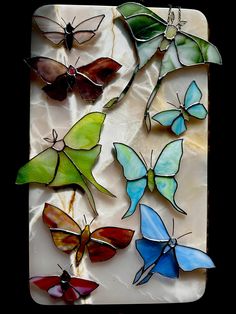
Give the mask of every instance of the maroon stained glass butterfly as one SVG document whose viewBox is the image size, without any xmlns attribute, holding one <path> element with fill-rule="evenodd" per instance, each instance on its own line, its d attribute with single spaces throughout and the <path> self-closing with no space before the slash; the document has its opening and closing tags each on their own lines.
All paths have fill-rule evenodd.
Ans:
<svg viewBox="0 0 236 314">
<path fill-rule="evenodd" d="M 46 82 L 46 85 L 42 88 L 47 95 L 51 98 L 60 101 L 64 100 L 66 98 L 69 91 L 78 92 L 83 100 L 88 101 L 94 101 L 102 94 L 104 86 L 107 83 L 112 79 L 114 75 L 121 67 L 119 63 L 108 57 L 102 57 L 86 65 L 76 68 L 71 65 L 68 67 L 58 61 L 45 57 L 34 57 L 25 60 L 28 65 L 40 76 L 42 80 Z"/>
<path fill-rule="evenodd" d="M 58 45 L 64 44 L 64 46 L 70 51 L 74 43 L 78 44 L 82 44 L 88 41 L 95 36 L 95 33 L 98 29 L 101 23 L 105 16 L 104 14 L 100 14 L 102 15 L 95 16 L 85 20 L 78 24 L 74 27 L 72 26 L 75 19 L 75 16 L 72 23 L 67 23 L 63 20 L 65 24 L 65 27 L 49 18 L 43 16 L 35 15 L 33 16 L 33 20 L 38 28 L 47 39 L 53 44 Z"/>
<path fill-rule="evenodd" d="M 30 278 L 30 283 L 45 291 L 47 291 L 50 296 L 54 298 L 63 299 L 67 303 L 72 304 L 81 297 L 84 297 L 88 295 L 100 285 L 98 283 L 89 280 L 73 277 L 65 270 L 61 269 L 64 270 L 60 276 L 35 276 Z"/>
</svg>

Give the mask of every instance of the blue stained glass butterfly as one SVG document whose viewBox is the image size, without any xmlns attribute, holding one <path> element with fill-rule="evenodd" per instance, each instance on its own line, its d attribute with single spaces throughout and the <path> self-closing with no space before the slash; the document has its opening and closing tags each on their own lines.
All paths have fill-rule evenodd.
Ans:
<svg viewBox="0 0 236 314">
<path fill-rule="evenodd" d="M 158 273 L 165 277 L 174 278 L 179 278 L 179 269 L 186 271 L 190 271 L 202 268 L 214 268 L 215 266 L 210 257 L 202 251 L 198 249 L 178 244 L 177 239 L 184 236 L 184 235 L 177 238 L 170 236 L 160 216 L 151 208 L 141 203 L 140 207 L 141 219 L 141 232 L 144 238 L 136 240 L 136 248 L 144 261 L 144 266 L 136 273 L 133 284 L 141 285 L 147 283 L 154 273 Z M 184 234 L 186 235 L 191 232 Z"/>
<path fill-rule="evenodd" d="M 173 133 L 179 135 L 186 131 L 187 129 L 185 121 L 189 121 L 190 116 L 202 120 L 206 118 L 208 112 L 207 111 L 203 104 L 200 103 L 202 96 L 201 90 L 200 90 L 195 81 L 192 81 L 189 86 L 185 94 L 184 101 L 182 105 L 177 94 L 178 99 L 180 104 L 179 108 L 168 110 L 163 111 L 156 114 L 151 118 L 164 126 L 170 126 Z M 176 107 L 173 103 L 168 103 L 170 104 Z"/>
<path fill-rule="evenodd" d="M 126 189 L 130 200 L 130 206 L 129 208 L 122 218 L 126 218 L 132 215 L 135 211 L 137 205 L 145 192 L 146 186 L 152 192 L 156 186 L 160 194 L 170 202 L 176 210 L 184 214 L 187 213 L 177 205 L 175 201 L 175 195 L 178 185 L 177 181 L 175 180 L 175 176 L 179 170 L 181 160 L 183 153 L 183 140 L 179 139 L 169 143 L 164 147 L 157 160 L 154 167 L 148 168 L 132 148 L 122 143 L 113 143 L 116 153 L 117 159 L 122 166 L 127 183 Z"/>
</svg>

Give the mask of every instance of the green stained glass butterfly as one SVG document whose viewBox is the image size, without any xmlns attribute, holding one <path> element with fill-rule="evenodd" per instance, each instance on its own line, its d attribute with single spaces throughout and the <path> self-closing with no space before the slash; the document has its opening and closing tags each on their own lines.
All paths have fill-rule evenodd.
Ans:
<svg viewBox="0 0 236 314">
<path fill-rule="evenodd" d="M 175 176 L 179 170 L 181 159 L 183 154 L 182 139 L 178 139 L 169 143 L 164 147 L 157 160 L 154 167 L 147 167 L 132 148 L 127 145 L 120 143 L 113 143 L 116 153 L 117 159 L 122 166 L 127 183 L 126 189 L 130 200 L 130 206 L 129 208 L 122 218 L 126 218 L 130 216 L 135 212 L 137 204 L 141 199 L 147 187 L 152 192 L 156 188 L 164 198 L 168 200 L 176 210 L 183 214 L 187 213 L 177 205 L 175 201 L 175 195 L 178 185 L 177 181 L 175 180 Z"/>
<path fill-rule="evenodd" d="M 148 100 L 144 114 L 147 130 L 150 131 L 151 125 L 149 109 L 161 84 L 162 79 L 170 72 L 187 66 L 191 66 L 208 63 L 222 64 L 222 60 L 218 49 L 211 43 L 194 35 L 189 34 L 181 30 L 182 26 L 187 22 L 181 20 L 181 11 L 179 8 L 179 15 L 177 23 L 172 7 L 169 10 L 167 21 L 166 21 L 146 7 L 138 3 L 132 2 L 127 2 L 117 7 L 118 12 L 120 13 L 129 29 L 132 37 L 134 41 L 138 58 L 138 63 L 129 82 L 119 96 L 111 99 L 104 107 L 109 109 L 118 102 L 122 100 L 131 86 L 137 72 L 146 65 L 153 56 L 158 53 L 160 62 L 159 71 L 157 82 Z"/>
<path fill-rule="evenodd" d="M 103 125 L 105 117 L 105 113 L 94 112 L 86 115 L 79 120 L 68 132 L 63 139 L 58 140 L 58 135 L 54 129 L 52 132 L 53 139 L 45 138 L 46 141 L 52 143 L 52 146 L 46 149 L 37 155 L 22 167 L 19 170 L 17 175 L 16 184 L 37 183 L 45 184 L 51 187 L 59 187 L 73 184 L 77 185 L 84 190 L 88 198 L 90 204 L 96 215 L 98 215 L 92 193 L 88 187 L 88 181 L 94 185 L 98 190 L 108 195 L 115 196 L 98 183 L 95 179 L 92 173 L 92 169 L 101 151 L 101 145 L 98 144 L 100 137 L 101 129 Z"/>
</svg>

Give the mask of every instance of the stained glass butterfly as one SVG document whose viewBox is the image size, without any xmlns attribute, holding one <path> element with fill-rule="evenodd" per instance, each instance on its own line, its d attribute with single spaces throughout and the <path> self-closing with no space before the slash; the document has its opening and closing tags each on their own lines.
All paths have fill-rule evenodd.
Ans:
<svg viewBox="0 0 236 314">
<path fill-rule="evenodd" d="M 95 33 L 98 29 L 101 23 L 105 16 L 104 14 L 100 14 L 102 15 L 95 16 L 85 20 L 78 24 L 74 28 L 72 25 L 75 19 L 73 19 L 72 23 L 67 23 L 62 19 L 65 23 L 65 27 L 47 17 L 36 15 L 33 16 L 33 20 L 39 29 L 46 38 L 53 44 L 58 45 L 64 44 L 67 50 L 71 50 L 75 41 L 79 45 L 84 43 L 88 41 L 95 36 Z"/>
<path fill-rule="evenodd" d="M 62 139 L 58 140 L 58 136 L 55 130 L 52 131 L 53 139 L 46 138 L 44 139 L 53 145 L 37 155 L 22 167 L 18 171 L 16 182 L 17 184 L 34 183 L 39 183 L 46 184 L 51 187 L 58 187 L 75 184 L 84 190 L 88 198 L 90 204 L 96 215 L 97 213 L 96 208 L 92 194 L 88 186 L 88 182 L 92 183 L 98 190 L 108 195 L 115 196 L 98 183 L 95 179 L 92 173 L 92 169 L 101 151 L 101 145 L 98 144 L 102 127 L 105 119 L 105 114 L 97 112 L 93 112 L 86 115 L 79 120 L 68 132 Z"/>
<path fill-rule="evenodd" d="M 51 98 L 60 101 L 64 100 L 67 96 L 68 91 L 73 92 L 78 91 L 82 99 L 86 101 L 94 101 L 102 94 L 104 86 L 107 83 L 112 79 L 114 75 L 121 67 L 119 63 L 108 57 L 100 58 L 84 66 L 76 68 L 71 65 L 68 67 L 58 61 L 45 57 L 34 57 L 25 60 L 28 65 L 39 75 L 42 80 L 46 82 L 46 85 L 42 88 L 47 95 Z"/>
<path fill-rule="evenodd" d="M 92 232 L 90 232 L 90 226 L 86 225 L 82 231 L 80 227 L 73 219 L 60 209 L 50 204 L 45 204 L 43 212 L 43 222 L 49 227 L 54 243 L 58 249 L 69 254 L 75 250 L 76 252 L 76 266 L 78 266 L 86 249 L 88 253 L 89 257 L 92 262 L 100 262 L 105 261 L 113 257 L 116 253 L 118 249 L 123 249 L 127 247 L 131 241 L 134 233 L 133 230 L 115 227 L 107 227 L 99 228 Z"/>
<path fill-rule="evenodd" d="M 156 114 L 151 118 L 164 126 L 170 126 L 173 133 L 179 135 L 186 131 L 187 129 L 185 122 L 185 120 L 188 121 L 190 116 L 201 120 L 205 119 L 208 113 L 205 107 L 200 102 L 202 95 L 201 91 L 197 85 L 195 81 L 192 81 L 187 90 L 184 98 L 184 102 L 182 105 L 177 94 L 180 106 L 179 108 L 163 111 Z M 170 104 L 174 106 L 176 105 Z"/>
<path fill-rule="evenodd" d="M 165 277 L 174 278 L 178 278 L 180 269 L 184 271 L 190 271 L 202 268 L 215 268 L 214 264 L 208 255 L 202 251 L 198 249 L 178 244 L 177 239 L 185 235 L 175 238 L 170 236 L 161 218 L 151 207 L 141 204 L 140 206 L 141 220 L 141 231 L 143 238 L 136 240 L 136 248 L 144 261 L 144 265 L 136 274 L 133 283 L 138 283 L 140 285 L 147 283 L 154 273 L 158 273 Z M 140 278 L 144 275 L 143 279 Z"/>
<path fill-rule="evenodd" d="M 180 8 L 178 20 L 175 24 L 175 15 L 171 7 L 166 21 L 146 7 L 141 4 L 133 2 L 128 2 L 118 6 L 117 9 L 123 18 L 130 31 L 135 44 L 137 55 L 139 60 L 137 65 L 130 80 L 125 88 L 118 97 L 111 99 L 104 107 L 109 108 L 122 99 L 128 91 L 137 72 L 157 53 L 160 61 L 159 72 L 157 82 L 147 102 L 145 113 L 145 121 L 148 132 L 151 128 L 151 123 L 149 113 L 149 109 L 161 84 L 162 80 L 168 73 L 187 66 L 209 63 L 222 64 L 221 57 L 217 48 L 209 42 L 194 35 L 189 34 L 180 30 L 186 22 L 182 20 Z"/>
<path fill-rule="evenodd" d="M 187 213 L 177 205 L 175 201 L 175 195 L 178 185 L 175 176 L 179 170 L 181 159 L 183 154 L 182 139 L 176 140 L 169 143 L 164 147 L 157 160 L 154 167 L 147 167 L 132 148 L 127 145 L 120 143 L 113 143 L 115 148 L 117 159 L 123 168 L 125 178 L 127 181 L 126 191 L 130 199 L 130 206 L 129 208 L 122 218 L 126 218 L 132 215 L 134 212 L 138 203 L 142 197 L 147 187 L 152 192 L 156 186 L 156 188 L 164 198 L 166 198 L 178 212 L 185 214 Z"/>
<path fill-rule="evenodd" d="M 67 304 L 72 304 L 79 299 L 88 295 L 100 285 L 92 281 L 75 277 L 70 276 L 70 275 L 67 271 L 62 269 L 63 273 L 59 276 L 35 276 L 30 278 L 30 283 L 33 284 L 42 290 L 47 291 L 50 296 L 54 298 L 63 299 Z"/>
</svg>

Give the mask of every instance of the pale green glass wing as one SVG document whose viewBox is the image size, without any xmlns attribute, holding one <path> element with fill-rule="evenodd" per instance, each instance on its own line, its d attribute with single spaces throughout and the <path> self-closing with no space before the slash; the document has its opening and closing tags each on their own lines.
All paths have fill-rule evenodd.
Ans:
<svg viewBox="0 0 236 314">
<path fill-rule="evenodd" d="M 201 50 L 197 42 L 190 37 L 184 34 L 178 33 L 175 37 L 175 43 L 180 63 L 185 66 L 189 66 L 198 64 L 203 63 L 205 63 L 205 61 Z"/>
<path fill-rule="evenodd" d="M 122 4 L 117 7 L 117 10 L 122 14 L 124 18 L 127 18 L 134 15 L 141 14 L 147 14 L 152 16 L 159 20 L 161 22 L 165 24 L 166 24 L 165 20 L 164 20 L 156 14 L 150 10 L 146 7 L 138 3 L 132 2 L 127 2 L 123 4 Z"/>
<path fill-rule="evenodd" d="M 82 175 L 88 180 L 100 191 L 111 196 L 115 196 L 97 182 L 94 177 L 92 173 L 92 169 L 101 151 L 101 145 L 96 145 L 93 149 L 89 150 L 74 150 L 70 148 L 66 147 L 64 150 L 64 152 L 67 156 L 73 163 Z"/>
<path fill-rule="evenodd" d="M 165 146 L 160 154 L 154 167 L 154 170 L 155 176 L 159 176 L 172 177 L 178 172 L 181 160 L 183 153 L 183 139 L 178 139 L 180 140 L 176 140 L 169 143 Z"/>
<path fill-rule="evenodd" d="M 160 69 L 159 80 L 165 76 L 168 73 L 183 67 L 180 62 L 178 56 L 175 44 L 172 42 L 169 47 L 167 51 L 166 51 L 162 60 L 161 66 Z"/>
<path fill-rule="evenodd" d="M 133 149 L 127 145 L 120 143 L 113 143 L 116 153 L 116 157 L 119 162 L 123 168 L 125 178 L 128 180 L 136 180 L 141 178 L 147 175 L 147 170 L 143 162 L 142 161 Z"/>
<path fill-rule="evenodd" d="M 65 145 L 73 149 L 84 149 L 88 150 L 95 146 L 99 142 L 101 130 L 105 119 L 105 113 L 94 112 L 86 115 L 77 122 L 69 131 L 65 136 L 64 139 Z"/>
<path fill-rule="evenodd" d="M 47 149 L 36 156 L 23 166 L 19 169 L 16 180 L 16 184 L 34 183 L 41 183 L 48 184 L 53 180 L 58 162 L 58 154 L 54 149 L 50 148 Z"/>
<path fill-rule="evenodd" d="M 222 64 L 222 59 L 220 54 L 216 46 L 207 41 L 195 36 L 187 34 L 181 31 L 180 34 L 185 35 L 185 36 L 190 38 L 195 41 L 198 45 L 201 51 L 204 61 L 205 62 L 220 64 Z"/>
<path fill-rule="evenodd" d="M 155 177 L 155 181 L 157 189 L 172 205 L 176 210 L 184 214 L 186 214 L 187 213 L 183 210 L 176 204 L 175 199 L 175 194 L 178 186 L 177 182 L 174 178 L 162 177 Z"/>
<path fill-rule="evenodd" d="M 135 42 L 137 50 L 137 52 L 139 60 L 139 69 L 141 69 L 152 57 L 156 52 L 159 47 L 161 42 L 163 38 L 163 35 L 161 35 L 149 41 L 144 42 L 138 41 Z"/>
<path fill-rule="evenodd" d="M 93 197 L 83 177 L 64 152 L 60 152 L 58 153 L 59 159 L 58 166 L 56 174 L 54 180 L 48 185 L 54 187 L 64 186 L 68 185 L 75 184 L 81 187 L 85 192 L 88 198 L 90 204 L 95 213 L 97 214 Z"/>
</svg>

